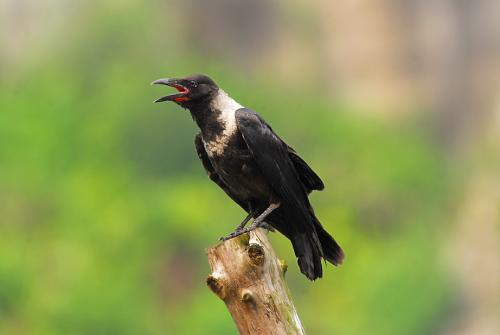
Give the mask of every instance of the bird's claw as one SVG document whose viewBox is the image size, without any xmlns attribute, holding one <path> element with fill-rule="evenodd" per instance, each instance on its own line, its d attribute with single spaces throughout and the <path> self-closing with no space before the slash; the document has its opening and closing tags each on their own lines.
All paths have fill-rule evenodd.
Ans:
<svg viewBox="0 0 500 335">
<path fill-rule="evenodd" d="M 239 236 L 246 232 L 243 230 L 237 230 L 233 232 L 226 236 L 219 237 L 221 238 L 218 240 L 224 242 L 235 237 Z"/>
<path fill-rule="evenodd" d="M 220 241 L 224 242 L 228 240 L 239 236 L 243 234 L 248 233 L 255 229 L 260 227 L 265 228 L 271 231 L 274 231 L 274 229 L 264 222 L 256 222 L 254 221 L 252 225 L 249 227 L 245 229 L 238 229 L 226 236 L 220 237 L 219 241 Z"/>
</svg>

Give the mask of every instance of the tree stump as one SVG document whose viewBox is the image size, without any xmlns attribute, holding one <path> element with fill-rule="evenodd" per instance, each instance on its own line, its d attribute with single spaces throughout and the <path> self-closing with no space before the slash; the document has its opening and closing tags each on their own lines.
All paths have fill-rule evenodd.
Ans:
<svg viewBox="0 0 500 335">
<path fill-rule="evenodd" d="M 287 269 L 286 262 L 278 260 L 263 228 L 251 232 L 229 240 L 207 250 L 208 259 L 212 272 L 207 279 L 207 283 L 210 288 L 226 305 L 236 324 L 240 334 L 277 334 L 305 334 L 284 279 L 284 275 Z"/>
</svg>

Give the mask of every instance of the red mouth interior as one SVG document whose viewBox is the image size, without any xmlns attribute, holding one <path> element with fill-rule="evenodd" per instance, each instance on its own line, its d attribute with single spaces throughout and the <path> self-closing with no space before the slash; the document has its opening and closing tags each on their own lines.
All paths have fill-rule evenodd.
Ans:
<svg viewBox="0 0 500 335">
<path fill-rule="evenodd" d="M 178 90 L 178 92 L 185 94 L 190 92 L 189 91 L 186 87 L 179 85 L 174 85 L 172 86 Z"/>
</svg>

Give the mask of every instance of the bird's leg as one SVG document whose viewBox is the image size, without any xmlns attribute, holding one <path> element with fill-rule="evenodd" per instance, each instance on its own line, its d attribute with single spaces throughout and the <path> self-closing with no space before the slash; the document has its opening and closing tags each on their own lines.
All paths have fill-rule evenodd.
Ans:
<svg viewBox="0 0 500 335">
<path fill-rule="evenodd" d="M 254 213 L 251 210 L 248 214 L 240 224 L 236 227 L 235 231 L 239 231 L 243 229 L 248 222 L 253 216 Z"/>
<path fill-rule="evenodd" d="M 255 229 L 263 226 L 267 224 L 264 221 L 265 219 L 269 214 L 280 206 L 280 203 L 271 203 L 268 208 L 261 213 L 253 222 L 251 226 L 245 229 L 238 229 L 226 237 L 221 238 L 222 242 L 227 240 L 241 235 L 245 233 L 247 233 Z M 244 221 L 245 225 L 246 224 L 245 220 L 249 217 L 247 217 Z"/>
<path fill-rule="evenodd" d="M 276 209 L 279 208 L 280 204 L 279 202 L 277 203 L 271 203 L 267 209 L 263 212 L 253 221 L 251 226 L 247 228 L 244 232 L 248 232 L 255 229 L 265 225 L 264 221 L 267 216 Z"/>
</svg>

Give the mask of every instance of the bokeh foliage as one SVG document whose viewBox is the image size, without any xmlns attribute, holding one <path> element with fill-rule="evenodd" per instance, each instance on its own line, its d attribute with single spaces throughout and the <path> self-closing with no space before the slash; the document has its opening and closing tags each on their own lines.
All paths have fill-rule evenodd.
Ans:
<svg viewBox="0 0 500 335">
<path fill-rule="evenodd" d="M 327 190 L 311 195 L 319 217 L 346 250 L 346 262 L 341 268 L 327 266 L 324 279 L 311 284 L 299 273 L 289 242 L 280 236 L 271 236 L 278 252 L 290 265 L 287 277 L 305 327 L 311 334 L 429 334 L 439 326 L 439 320 L 450 306 L 451 288 L 435 257 L 445 227 L 443 211 L 449 190 L 446 164 L 422 131 L 412 123 L 391 125 L 352 113 L 347 105 L 334 102 L 316 91 L 314 86 L 275 81 L 261 74 L 249 75 L 216 59 L 209 59 L 184 45 L 169 27 L 176 16 L 158 1 L 155 7 L 131 1 L 118 6 L 112 2 L 80 8 L 60 40 L 37 45 L 11 68 L 3 68 L 0 85 L 0 334 L 234 334 L 235 328 L 223 304 L 205 287 L 204 280 L 208 270 L 203 250 L 238 223 L 244 213 L 206 178 L 192 146 L 196 129 L 188 113 L 173 105 L 154 105 L 150 102 L 166 90 L 148 85 L 155 78 L 200 72 L 209 74 L 243 104 L 258 111 L 323 177 Z"/>
</svg>

